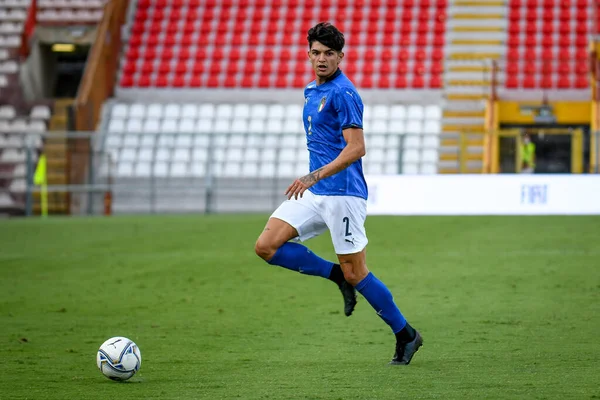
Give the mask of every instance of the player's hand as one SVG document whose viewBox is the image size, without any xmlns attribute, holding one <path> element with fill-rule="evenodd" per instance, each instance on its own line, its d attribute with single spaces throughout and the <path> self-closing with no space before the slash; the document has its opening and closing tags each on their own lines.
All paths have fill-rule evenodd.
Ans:
<svg viewBox="0 0 600 400">
<path fill-rule="evenodd" d="M 314 185 L 318 180 L 318 174 L 313 173 L 309 174 L 297 179 L 289 186 L 285 192 L 285 194 L 289 201 L 293 196 L 297 201 L 298 196 L 302 197 L 304 192 L 310 187 Z"/>
</svg>

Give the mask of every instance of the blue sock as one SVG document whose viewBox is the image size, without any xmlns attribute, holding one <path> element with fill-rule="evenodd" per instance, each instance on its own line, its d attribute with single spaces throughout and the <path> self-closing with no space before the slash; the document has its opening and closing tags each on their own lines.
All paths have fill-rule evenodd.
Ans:
<svg viewBox="0 0 600 400">
<path fill-rule="evenodd" d="M 397 333 L 405 327 L 406 321 L 394 301 L 391 293 L 387 287 L 370 272 L 367 276 L 355 286 L 356 290 L 359 291 L 376 311 L 379 316 L 391 327 L 394 333 Z"/>
<path fill-rule="evenodd" d="M 285 242 L 277 251 L 273 257 L 268 263 L 272 265 L 282 266 L 282 267 L 308 275 L 319 276 L 325 278 L 329 278 L 334 263 L 323 259 L 318 256 L 306 247 L 300 244 L 291 242 Z"/>
</svg>

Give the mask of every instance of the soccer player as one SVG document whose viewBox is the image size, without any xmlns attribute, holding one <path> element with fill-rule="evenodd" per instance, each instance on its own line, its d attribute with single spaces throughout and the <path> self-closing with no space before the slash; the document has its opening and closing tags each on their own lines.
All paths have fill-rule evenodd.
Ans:
<svg viewBox="0 0 600 400">
<path fill-rule="evenodd" d="M 310 173 L 295 180 L 286 190 L 287 199 L 273 212 L 255 245 L 256 253 L 270 264 L 279 266 L 305 274 L 323 277 L 336 283 L 341 291 L 344 299 L 346 316 L 350 316 L 356 304 L 356 290 L 362 294 L 379 315 L 391 328 L 396 338 L 395 354 L 390 364 L 408 364 L 423 342 L 419 333 L 408 324 L 396 305 L 389 289 L 368 270 L 366 263 L 366 246 L 368 242 L 364 226 L 367 210 L 367 187 L 363 173 L 361 157 L 366 153 L 362 125 L 363 103 L 355 87 L 338 67 L 344 56 L 342 50 L 345 43 L 343 34 L 330 23 L 319 23 L 308 31 L 309 58 L 317 78 L 305 87 L 303 118 L 309 154 Z M 328 229 L 340 264 L 321 258 L 299 243 L 324 233 Z"/>
</svg>

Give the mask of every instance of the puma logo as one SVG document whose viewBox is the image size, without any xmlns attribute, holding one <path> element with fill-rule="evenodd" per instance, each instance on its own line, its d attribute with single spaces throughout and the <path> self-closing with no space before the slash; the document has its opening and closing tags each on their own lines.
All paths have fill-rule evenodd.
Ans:
<svg viewBox="0 0 600 400">
<path fill-rule="evenodd" d="M 345 241 L 351 243 L 354 247 L 355 245 L 353 237 L 352 239 L 347 239 L 346 237 Z"/>
<path fill-rule="evenodd" d="M 121 339 L 116 340 L 115 342 L 107 344 L 110 345 L 114 345 L 112 346 L 116 348 L 115 344 L 123 340 Z"/>
</svg>

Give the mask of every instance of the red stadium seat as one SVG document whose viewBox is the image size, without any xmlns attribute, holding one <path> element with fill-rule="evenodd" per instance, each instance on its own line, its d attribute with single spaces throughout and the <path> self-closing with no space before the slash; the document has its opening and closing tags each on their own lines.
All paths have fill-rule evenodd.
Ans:
<svg viewBox="0 0 600 400">
<path fill-rule="evenodd" d="M 169 74 L 169 73 L 171 70 L 171 63 L 169 62 L 162 62 L 159 64 L 158 73 L 164 75 Z"/>
<path fill-rule="evenodd" d="M 373 86 L 373 81 L 371 75 L 364 75 L 359 86 L 362 88 L 372 88 Z"/>
<path fill-rule="evenodd" d="M 532 61 L 527 61 L 524 66 L 523 70 L 525 73 L 530 75 L 535 74 L 536 70 L 537 70 L 537 66 L 535 61 L 531 60 Z"/>
<path fill-rule="evenodd" d="M 415 69 L 430 75 L 423 75 L 424 86 L 438 85 L 435 77 L 443 72 L 442 64 L 445 41 L 447 0 L 324 0 L 320 2 L 312 0 L 140 0 L 135 5 L 134 20 L 129 26 L 130 37 L 126 55 L 121 63 L 121 82 L 137 86 L 140 81 L 147 86 L 166 87 L 286 87 L 293 86 L 304 87 L 310 69 L 306 60 L 305 37 L 297 31 L 306 31 L 319 20 L 331 20 L 346 33 L 348 50 L 379 48 L 373 59 L 382 63 L 361 63 L 360 69 L 348 64 L 343 66 L 345 71 L 356 69 L 357 82 L 364 87 L 396 87 L 398 78 L 391 70 L 393 59 L 412 65 L 417 62 Z M 272 80 L 274 67 L 282 77 L 288 69 L 297 67 L 287 49 L 293 46 L 301 53 L 298 57 L 308 68 L 299 68 L 301 83 L 288 79 Z M 264 49 L 271 49 L 282 46 L 288 53 L 287 58 L 281 52 L 270 57 L 264 54 Z M 268 26 L 284 21 L 282 29 L 274 34 L 268 34 Z M 264 65 L 261 73 L 270 75 L 271 80 L 268 86 L 255 69 Z M 141 81 L 138 77 L 145 68 L 150 82 Z M 421 87 L 419 79 L 409 78 L 411 87 Z M 406 75 L 398 83 L 406 88 Z M 364 53 L 355 60 L 370 59 Z M 204 74 L 208 72 L 211 76 L 205 80 Z M 143 57 L 138 63 L 133 61 Z M 350 58 L 348 53 L 345 64 Z"/>
<path fill-rule="evenodd" d="M 549 75 L 541 75 L 539 81 L 538 86 L 545 89 L 548 89 L 553 87 L 552 77 Z"/>
<path fill-rule="evenodd" d="M 175 87 L 184 87 L 186 84 L 185 80 L 184 75 L 175 75 L 173 79 L 172 84 Z"/>
<path fill-rule="evenodd" d="M 395 88 L 406 88 L 407 86 L 407 80 L 405 75 L 398 75 L 396 78 L 394 85 Z"/>
<path fill-rule="evenodd" d="M 169 82 L 166 76 L 164 75 L 158 75 L 155 81 L 155 86 L 158 87 L 165 87 L 169 86 Z"/>
<path fill-rule="evenodd" d="M 557 87 L 561 89 L 566 89 L 571 87 L 569 76 L 562 75 L 558 77 Z"/>
<path fill-rule="evenodd" d="M 589 87 L 590 82 L 588 77 L 587 74 L 583 74 L 581 75 L 577 75 L 575 82 L 575 86 L 576 88 L 583 89 Z"/>
<path fill-rule="evenodd" d="M 146 61 L 142 64 L 141 72 L 145 75 L 152 73 L 154 69 L 154 62 L 152 61 Z"/>
<path fill-rule="evenodd" d="M 554 44 L 554 39 L 552 35 L 550 34 L 548 35 L 542 36 L 542 41 L 541 43 L 543 47 L 552 47 Z"/>
<path fill-rule="evenodd" d="M 589 68 L 590 66 L 588 62 L 582 61 L 583 62 L 578 62 L 575 67 L 575 71 L 578 75 L 587 74 L 589 73 Z"/>
<path fill-rule="evenodd" d="M 191 56 L 190 49 L 187 47 L 182 47 L 179 52 L 178 55 L 178 59 L 184 61 L 182 60 L 187 60 L 191 58 Z"/>
<path fill-rule="evenodd" d="M 399 62 L 396 69 L 397 74 L 402 75 L 406 75 L 408 72 L 408 64 L 405 62 Z"/>
<path fill-rule="evenodd" d="M 514 75 L 518 73 L 519 71 L 519 66 L 518 62 L 514 61 L 509 61 L 506 68 L 506 72 L 511 75 Z"/>
<path fill-rule="evenodd" d="M 191 87 L 201 87 L 202 85 L 202 81 L 200 77 L 201 76 L 193 76 L 190 78 L 189 85 Z"/>
<path fill-rule="evenodd" d="M 175 70 L 176 74 L 183 75 L 187 72 L 188 66 L 187 62 L 178 62 L 175 67 Z"/>
<path fill-rule="evenodd" d="M 518 88 L 518 79 L 516 75 L 511 75 L 507 76 L 505 84 L 506 87 L 511 89 Z"/>
<path fill-rule="evenodd" d="M 133 76 L 128 74 L 123 74 L 119 83 L 120 86 L 128 88 L 128 87 L 132 87 L 134 84 Z"/>
<path fill-rule="evenodd" d="M 444 71 L 443 63 L 440 61 L 436 61 L 438 62 L 432 62 L 429 70 L 430 74 L 435 75 L 441 75 Z"/>
<path fill-rule="evenodd" d="M 379 79 L 376 85 L 379 88 L 385 89 L 390 88 L 391 84 L 390 80 L 388 75 L 380 75 Z"/>
<path fill-rule="evenodd" d="M 123 72 L 126 74 L 132 75 L 136 72 L 137 66 L 137 62 L 135 61 L 127 61 L 123 69 Z"/>
<path fill-rule="evenodd" d="M 535 80 L 534 75 L 524 75 L 522 83 L 522 87 L 528 89 L 532 89 L 536 87 L 536 83 Z"/>
<path fill-rule="evenodd" d="M 204 64 L 203 62 L 197 62 L 193 64 L 192 71 L 193 75 L 197 76 L 202 74 L 203 73 L 205 69 Z"/>
<path fill-rule="evenodd" d="M 425 86 L 425 82 L 423 76 L 419 75 L 413 77 L 412 84 L 411 86 L 414 88 L 424 88 Z"/>
<path fill-rule="evenodd" d="M 443 84 L 441 75 L 433 75 L 430 77 L 429 86 L 431 88 L 435 88 L 435 89 L 444 87 L 443 86 Z"/>
<path fill-rule="evenodd" d="M 129 48 L 126 54 L 126 58 L 129 60 L 134 60 L 140 57 L 140 52 L 138 47 L 129 47 Z"/>
<path fill-rule="evenodd" d="M 571 71 L 570 60 L 561 60 L 558 67 L 558 71 L 560 74 L 564 74 L 566 75 L 571 73 Z"/>
<path fill-rule="evenodd" d="M 551 21 L 544 21 L 542 25 L 542 32 L 543 34 L 551 37 L 552 32 L 553 34 L 554 28 L 554 23 Z M 545 36 L 544 36 L 543 39 L 547 37 Z"/>
</svg>

